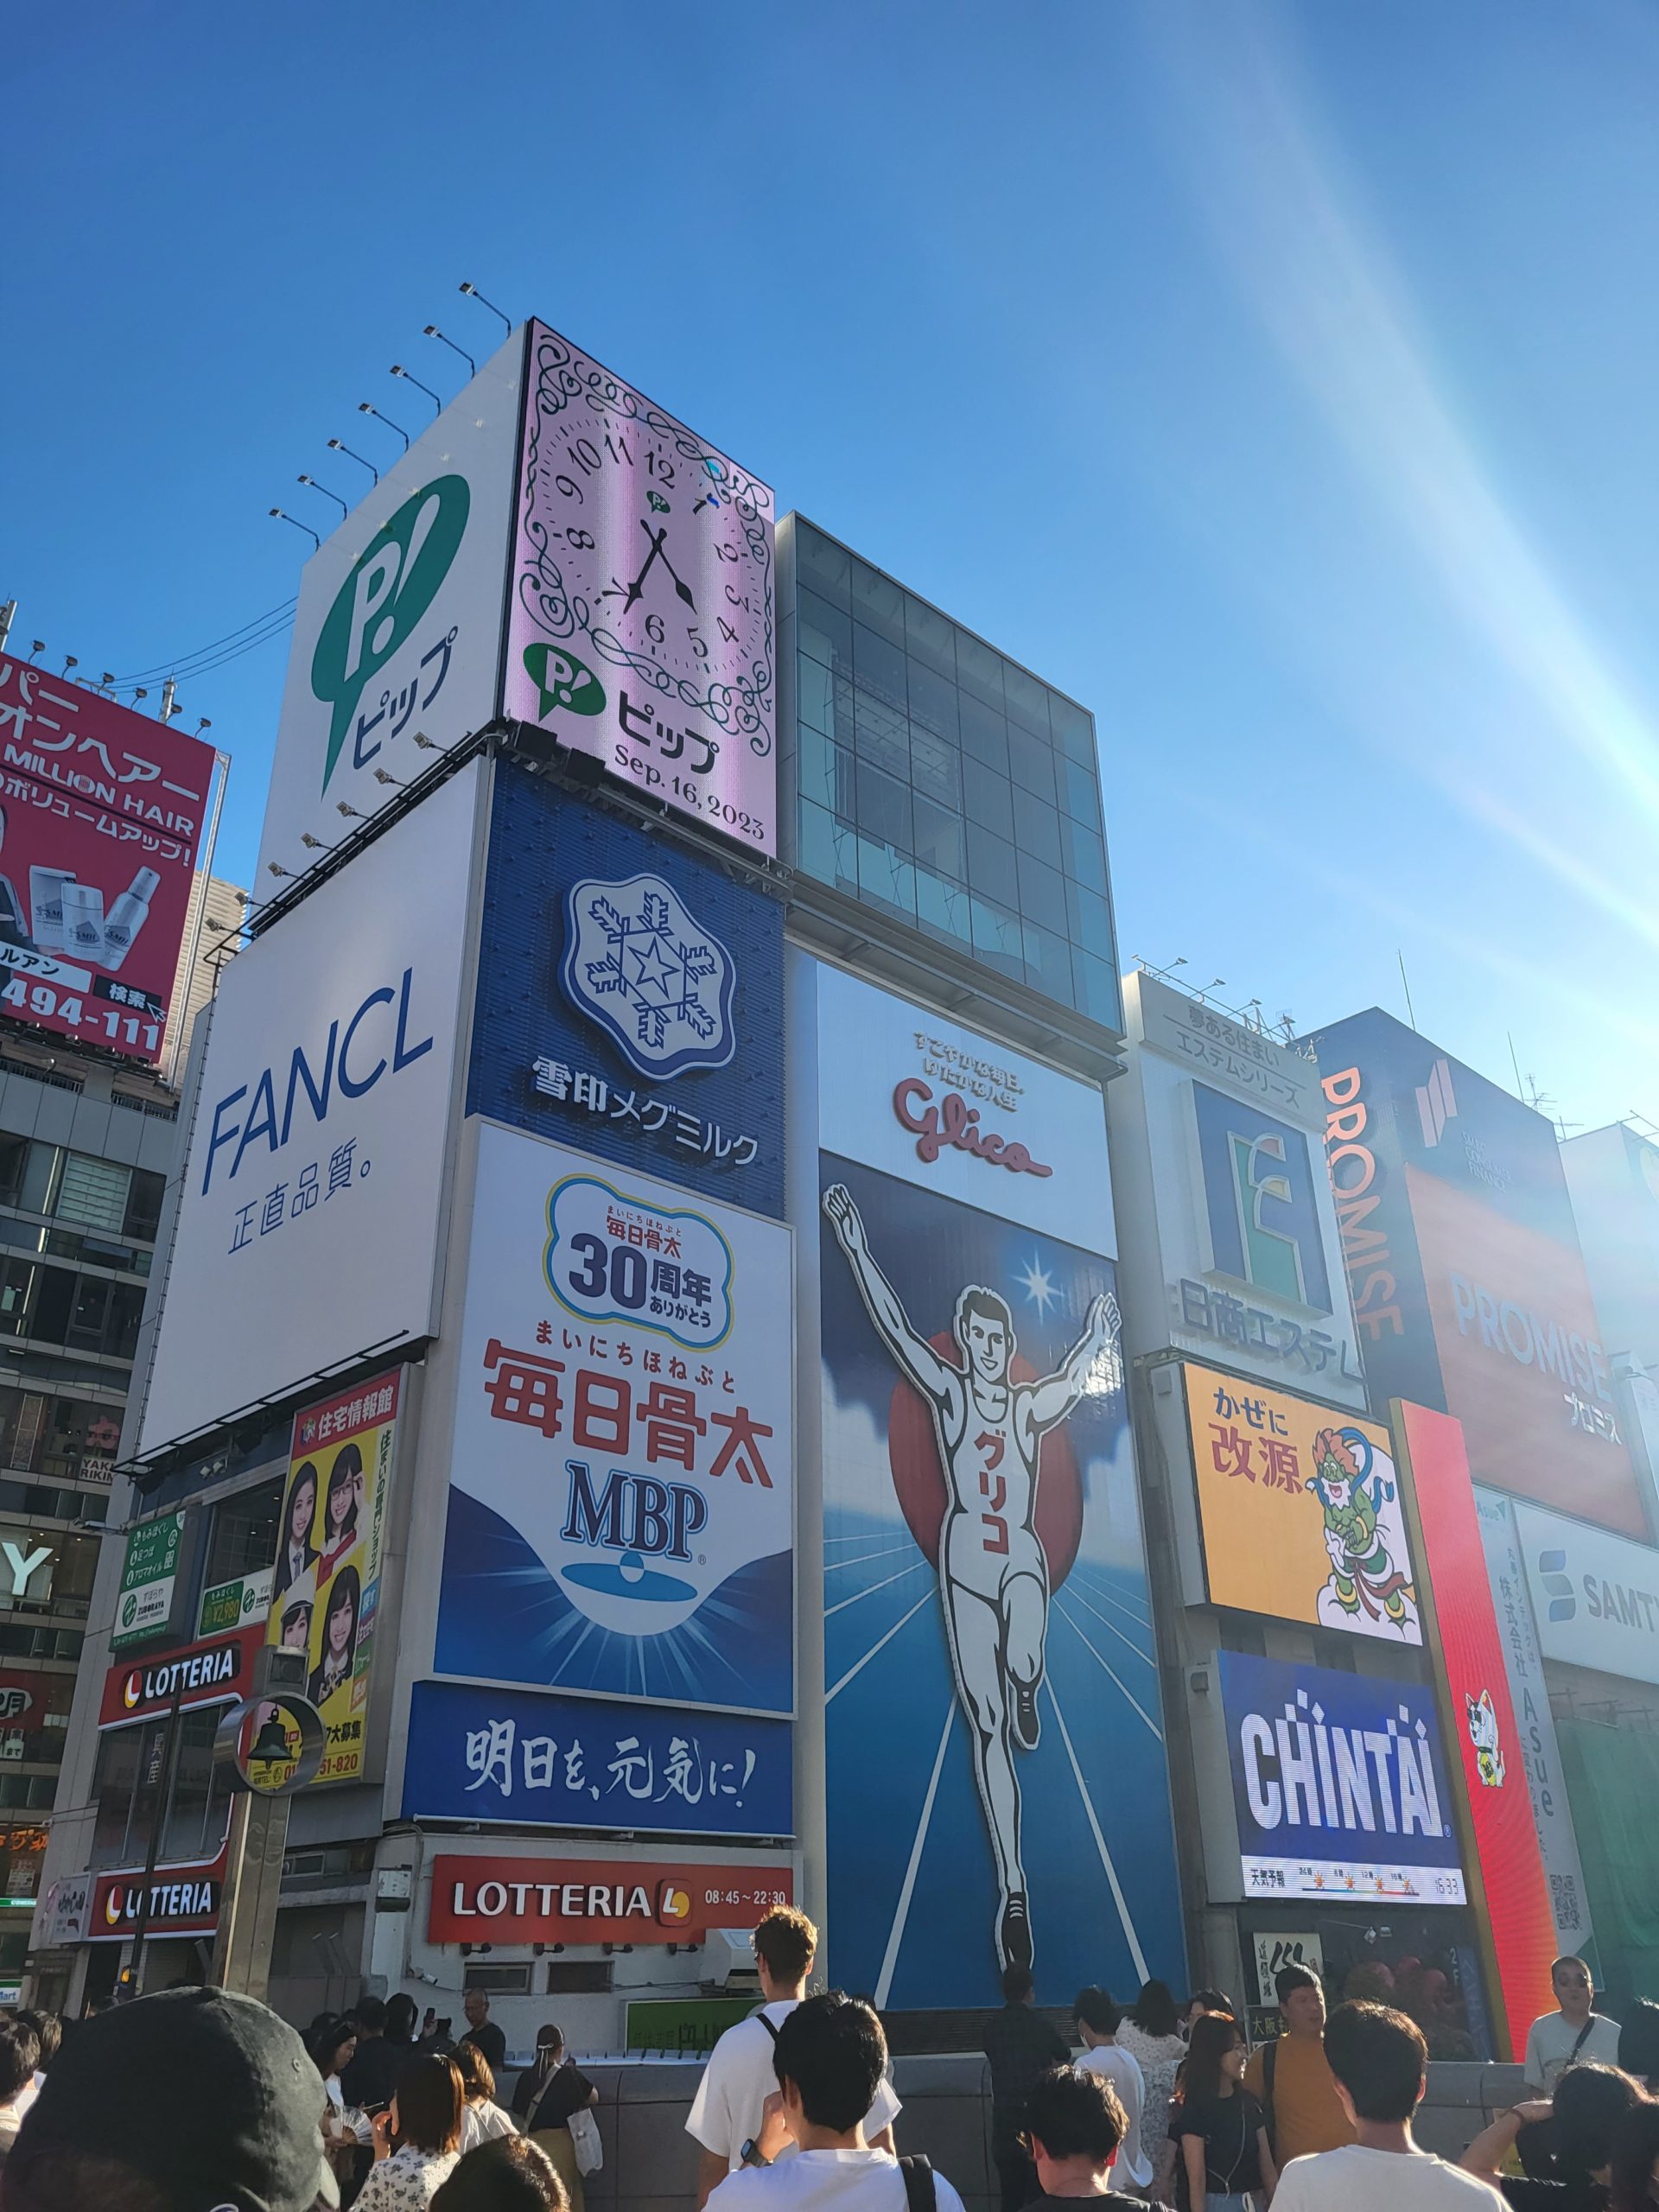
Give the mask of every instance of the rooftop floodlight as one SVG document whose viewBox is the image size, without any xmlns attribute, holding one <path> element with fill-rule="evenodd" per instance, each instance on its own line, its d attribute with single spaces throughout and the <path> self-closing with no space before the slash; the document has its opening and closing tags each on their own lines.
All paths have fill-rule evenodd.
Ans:
<svg viewBox="0 0 1659 2212">
<path fill-rule="evenodd" d="M 461 294 L 478 302 L 501 320 L 511 335 L 512 327 L 512 322 L 505 314 L 478 291 L 476 287 L 469 282 L 463 281 L 458 288 Z"/>
<path fill-rule="evenodd" d="M 370 415 L 394 429 L 403 440 L 406 452 L 411 443 L 410 435 L 389 417 L 385 417 L 371 402 L 359 403 L 359 411 Z"/>
<path fill-rule="evenodd" d="M 435 417 L 442 412 L 442 404 L 437 394 L 415 377 L 402 365 L 391 365 L 390 374 L 411 384 L 433 400 L 435 407 Z"/>
<path fill-rule="evenodd" d="M 376 466 L 346 445 L 336 437 L 331 437 L 326 442 L 329 448 L 343 454 L 357 461 L 369 471 L 377 485 L 379 480 L 379 472 Z"/>
<path fill-rule="evenodd" d="M 317 491 L 340 506 L 343 517 L 349 516 L 349 509 L 346 501 L 327 487 L 322 486 L 312 476 L 306 473 L 300 473 L 296 480 L 301 485 Z"/>
<path fill-rule="evenodd" d="M 321 538 L 315 531 L 290 516 L 278 506 L 273 506 L 269 511 L 270 518 L 282 519 L 311 537 L 315 546 L 320 550 Z"/>
<path fill-rule="evenodd" d="M 476 365 L 472 357 L 451 340 L 434 323 L 423 327 L 423 334 L 437 340 L 456 353 L 466 362 L 471 373 L 476 375 Z"/>
</svg>

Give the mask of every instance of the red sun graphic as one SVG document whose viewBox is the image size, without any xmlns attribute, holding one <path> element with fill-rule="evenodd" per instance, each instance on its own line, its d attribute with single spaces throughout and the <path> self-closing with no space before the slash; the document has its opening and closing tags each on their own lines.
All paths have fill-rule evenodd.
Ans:
<svg viewBox="0 0 1659 2212">
<path fill-rule="evenodd" d="M 888 1414 L 889 1460 L 896 1495 L 909 1530 L 931 1564 L 938 1566 L 939 1536 L 949 1495 L 931 1410 L 915 1388 L 901 1377 L 894 1386 Z M 1080 1543 L 1083 1513 L 1082 1479 L 1066 1424 L 1049 1431 L 1039 1445 L 1035 1528 L 1046 1560 L 1052 1589 L 1058 1589 L 1069 1574 Z M 928 1339 L 934 1350 L 960 1371 L 961 1354 L 953 1334 L 947 1329 Z M 1017 1352 L 1009 1370 L 1014 1384 L 1038 1381 L 1038 1371 Z"/>
</svg>

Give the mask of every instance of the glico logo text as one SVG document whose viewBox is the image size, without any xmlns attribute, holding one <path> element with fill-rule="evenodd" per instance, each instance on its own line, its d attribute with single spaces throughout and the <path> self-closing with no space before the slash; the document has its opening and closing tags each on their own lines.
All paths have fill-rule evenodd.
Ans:
<svg viewBox="0 0 1659 2212">
<path fill-rule="evenodd" d="M 995 1166 L 1044 1179 L 1052 1176 L 1053 1167 L 1036 1162 L 1024 1144 L 979 1128 L 979 1108 L 969 1106 L 960 1092 L 947 1089 L 937 1106 L 932 1088 L 919 1077 L 902 1078 L 892 1094 L 893 1111 L 902 1127 L 917 1136 L 916 1153 L 926 1164 L 934 1164 L 944 1148 L 957 1148 Z"/>
</svg>

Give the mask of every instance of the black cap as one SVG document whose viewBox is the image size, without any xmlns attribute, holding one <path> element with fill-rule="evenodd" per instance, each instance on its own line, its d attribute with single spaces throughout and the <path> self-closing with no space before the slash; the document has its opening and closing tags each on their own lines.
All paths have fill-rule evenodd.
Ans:
<svg viewBox="0 0 1659 2212">
<path fill-rule="evenodd" d="M 60 2152 L 111 2159 L 135 2171 L 163 2195 L 171 2212 L 209 2212 L 219 2205 L 241 2212 L 309 2212 L 313 2204 L 338 2205 L 337 2186 L 322 2151 L 320 2124 L 325 2100 L 322 2082 L 298 2034 L 257 1999 L 215 1989 L 187 1988 L 141 1998 L 72 2026 L 17 2135 L 8 2164 L 12 2181 L 26 2186 L 35 2160 Z"/>
</svg>

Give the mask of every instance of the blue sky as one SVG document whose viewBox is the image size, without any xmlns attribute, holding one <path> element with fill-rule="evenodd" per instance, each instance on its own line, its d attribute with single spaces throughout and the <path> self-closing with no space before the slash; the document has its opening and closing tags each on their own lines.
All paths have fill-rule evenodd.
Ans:
<svg viewBox="0 0 1659 2212">
<path fill-rule="evenodd" d="M 385 373 L 397 359 L 448 396 L 461 365 L 419 332 L 434 320 L 482 359 L 500 327 L 455 290 L 468 277 L 515 317 L 538 312 L 771 480 L 798 506 L 1096 709 L 1122 944 L 1311 1027 L 1373 1002 L 1404 1014 L 1396 953 L 1404 953 L 1419 1027 L 1498 1080 L 1513 1083 L 1510 1049 L 1572 1123 L 1658 1109 L 1659 566 L 1652 358 L 1659 325 L 1659 15 L 1616 0 L 1274 5 L 1264 0 L 1058 0 L 1041 7 L 507 4 L 296 5 L 276 15 L 175 3 L 26 11 L 6 35 L 8 314 L 0 592 L 21 601 L 16 638 L 125 674 L 188 653 L 289 598 L 307 548 L 271 504 L 328 527 L 329 505 L 294 483 L 302 469 L 355 496 L 330 434 L 390 461 L 397 442 L 355 410 L 365 397 L 413 429 L 428 404 Z M 183 700 L 235 756 L 219 872 L 250 880 L 285 652 L 276 641 L 190 683 Z"/>
</svg>

